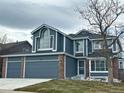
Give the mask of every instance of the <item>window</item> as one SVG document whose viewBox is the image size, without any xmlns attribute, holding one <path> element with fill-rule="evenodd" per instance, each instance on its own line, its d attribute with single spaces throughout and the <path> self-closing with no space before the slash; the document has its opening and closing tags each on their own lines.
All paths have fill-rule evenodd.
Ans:
<svg viewBox="0 0 124 93">
<path fill-rule="evenodd" d="M 79 74 L 84 74 L 84 61 L 79 61 Z"/>
<path fill-rule="evenodd" d="M 91 63 L 91 71 L 107 71 L 107 65 L 105 61 L 99 60 L 92 60 Z"/>
<path fill-rule="evenodd" d="M 54 47 L 54 35 L 50 35 L 50 31 L 49 30 L 46 30 L 42 31 L 40 39 L 40 47 L 41 51 L 43 49 L 53 49 Z"/>
<path fill-rule="evenodd" d="M 81 41 L 76 41 L 76 52 L 83 52 L 83 40 L 79 40 Z"/>
<path fill-rule="evenodd" d="M 102 42 L 100 41 L 94 41 L 94 49 L 101 49 Z"/>
<path fill-rule="evenodd" d="M 119 64 L 119 69 L 124 69 L 124 62 L 120 61 Z"/>
</svg>

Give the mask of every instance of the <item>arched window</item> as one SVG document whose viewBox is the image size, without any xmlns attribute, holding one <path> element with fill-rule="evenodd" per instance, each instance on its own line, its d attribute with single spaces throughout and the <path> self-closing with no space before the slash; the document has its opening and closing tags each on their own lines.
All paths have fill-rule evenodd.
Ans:
<svg viewBox="0 0 124 93">
<path fill-rule="evenodd" d="M 54 48 L 54 35 L 50 35 L 50 30 L 46 29 L 45 30 L 41 32 L 40 43 L 40 50 L 45 50 L 43 49 L 48 50 L 50 49 L 50 50 Z"/>
<path fill-rule="evenodd" d="M 40 39 L 40 49 L 50 48 L 50 31 L 49 30 L 45 30 L 43 31 L 42 31 Z"/>
</svg>

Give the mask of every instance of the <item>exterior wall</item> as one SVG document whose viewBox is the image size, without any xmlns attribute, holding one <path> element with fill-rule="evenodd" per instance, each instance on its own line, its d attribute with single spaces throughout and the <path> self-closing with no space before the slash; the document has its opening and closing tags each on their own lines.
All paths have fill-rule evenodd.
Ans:
<svg viewBox="0 0 124 93">
<path fill-rule="evenodd" d="M 90 71 L 89 66 L 89 60 L 88 59 L 84 62 L 86 62 L 86 76 L 85 77 L 86 79 L 89 78 L 89 69 Z"/>
<path fill-rule="evenodd" d="M 77 59 L 69 57 L 70 56 L 66 56 L 66 77 L 68 78 L 74 76 L 78 75 L 77 74 Z"/>
<path fill-rule="evenodd" d="M 84 39 L 84 56 L 87 56 L 88 54 L 88 44 L 87 39 Z"/>
<path fill-rule="evenodd" d="M 113 66 L 113 77 L 117 79 L 119 78 L 118 75 L 119 75 L 118 70 L 118 66 L 119 68 L 118 64 L 118 60 L 119 59 L 115 58 L 112 60 Z"/>
<path fill-rule="evenodd" d="M 88 54 L 92 53 L 92 41 L 88 40 Z"/>
<path fill-rule="evenodd" d="M 66 47 L 65 45 L 65 51 L 68 53 L 73 55 L 74 50 L 73 47 L 74 49 L 73 44 L 73 40 L 70 39 L 66 37 L 66 45 L 65 43 Z"/>
<path fill-rule="evenodd" d="M 61 34 L 57 32 L 57 52 L 63 52 L 64 50 L 63 51 L 64 43 L 64 36 Z"/>
<path fill-rule="evenodd" d="M 64 55 L 60 55 L 58 56 L 59 62 L 59 79 L 64 79 L 65 78 L 65 74 L 64 71 L 65 73 L 64 65 L 65 67 L 64 60 L 65 62 L 64 57 Z"/>
</svg>

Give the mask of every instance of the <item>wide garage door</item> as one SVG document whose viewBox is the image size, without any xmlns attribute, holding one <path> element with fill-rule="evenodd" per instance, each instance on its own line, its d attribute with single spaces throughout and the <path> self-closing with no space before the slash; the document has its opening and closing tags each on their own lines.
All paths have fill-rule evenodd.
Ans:
<svg viewBox="0 0 124 93">
<path fill-rule="evenodd" d="M 42 61 L 36 62 L 37 61 L 33 62 L 26 62 L 25 67 L 25 78 L 58 78 L 58 61 Z"/>
<path fill-rule="evenodd" d="M 7 69 L 7 78 L 19 78 L 20 77 L 21 67 L 21 62 L 8 62 Z"/>
</svg>

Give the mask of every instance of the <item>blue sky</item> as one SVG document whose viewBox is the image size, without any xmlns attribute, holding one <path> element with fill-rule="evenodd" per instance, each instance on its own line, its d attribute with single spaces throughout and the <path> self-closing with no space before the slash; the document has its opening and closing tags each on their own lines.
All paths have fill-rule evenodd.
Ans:
<svg viewBox="0 0 124 93">
<path fill-rule="evenodd" d="M 45 23 L 46 24 L 50 25 L 68 34 L 69 33 L 75 33 L 80 30 L 84 28 L 84 29 L 88 29 L 88 25 L 89 26 L 84 20 L 81 20 L 80 14 L 77 12 L 75 10 L 77 6 L 81 6 L 85 7 L 86 3 L 86 0 L 0 0 L 0 34 L 1 36 L 6 33 L 10 41 L 17 41 L 28 40 L 30 43 L 31 41 L 31 34 L 30 34 L 32 30 Z M 123 19 L 124 21 L 124 17 L 122 17 L 117 21 L 122 22 Z"/>
</svg>

